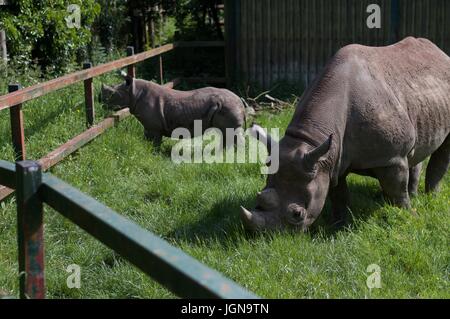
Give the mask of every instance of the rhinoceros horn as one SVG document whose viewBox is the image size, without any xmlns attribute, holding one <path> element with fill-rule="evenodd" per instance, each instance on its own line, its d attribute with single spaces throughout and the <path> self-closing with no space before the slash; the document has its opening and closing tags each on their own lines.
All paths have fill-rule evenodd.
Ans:
<svg viewBox="0 0 450 319">
<path fill-rule="evenodd" d="M 241 218 L 244 223 L 246 227 L 250 228 L 251 230 L 255 230 L 264 228 L 265 224 L 265 221 L 263 217 L 258 214 L 259 213 L 253 212 L 253 213 L 241 206 Z"/>
<path fill-rule="evenodd" d="M 328 139 L 320 145 L 311 151 L 306 154 L 305 155 L 304 159 L 305 161 L 305 165 L 308 169 L 313 170 L 315 166 L 321 157 L 325 155 L 329 150 L 331 146 L 333 135 L 330 135 Z"/>
</svg>

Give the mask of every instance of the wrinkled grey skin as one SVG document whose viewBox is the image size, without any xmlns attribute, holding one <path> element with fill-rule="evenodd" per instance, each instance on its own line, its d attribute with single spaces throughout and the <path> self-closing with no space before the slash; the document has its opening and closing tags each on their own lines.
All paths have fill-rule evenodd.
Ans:
<svg viewBox="0 0 450 319">
<path fill-rule="evenodd" d="M 241 218 L 249 230 L 259 230 L 289 227 L 305 231 L 317 218 L 321 212 L 328 194 L 331 200 L 334 223 L 344 222 L 348 206 L 348 190 L 345 177 L 351 172 L 374 177 L 379 180 L 385 199 L 396 206 L 410 208 L 410 196 L 416 194 L 422 162 L 431 155 L 426 172 L 425 187 L 426 192 L 436 191 L 449 166 L 450 152 L 450 58 L 429 40 L 409 37 L 393 45 L 384 47 L 370 47 L 358 45 L 350 45 L 343 48 L 330 60 L 322 73 L 307 90 L 297 106 L 296 111 L 279 146 L 280 158 L 280 167 L 277 173 L 268 177 L 266 187 L 257 195 L 257 207 L 251 211 L 241 207 Z"/>
<path fill-rule="evenodd" d="M 193 137 L 194 120 L 202 120 L 203 133 L 206 129 L 214 127 L 222 131 L 225 137 L 225 128 L 237 129 L 245 125 L 245 114 L 244 105 L 241 99 L 229 90 L 210 87 L 189 91 L 180 91 L 163 87 L 152 82 L 138 79 L 127 78 L 125 83 L 112 87 L 102 85 L 101 100 L 111 108 L 116 109 L 129 107 L 131 112 L 144 127 L 146 137 L 151 140 L 158 146 L 161 142 L 162 136 L 170 137 L 173 130 L 180 127 L 189 129 Z"/>
</svg>

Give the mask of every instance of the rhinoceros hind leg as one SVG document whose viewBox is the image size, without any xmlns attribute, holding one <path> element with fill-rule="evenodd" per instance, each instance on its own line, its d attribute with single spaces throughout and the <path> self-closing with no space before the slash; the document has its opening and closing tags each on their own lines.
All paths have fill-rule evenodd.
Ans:
<svg viewBox="0 0 450 319">
<path fill-rule="evenodd" d="M 339 178 L 338 184 L 334 187 L 330 189 L 330 198 L 332 205 L 332 224 L 339 227 L 345 224 L 347 220 L 348 213 L 349 197 L 349 193 L 346 180 L 346 175 Z"/>
<path fill-rule="evenodd" d="M 162 139 L 162 135 L 159 133 L 154 132 L 146 130 L 145 129 L 144 134 L 145 138 L 150 141 L 152 142 L 155 147 L 159 147 L 161 145 Z"/>
<path fill-rule="evenodd" d="M 431 156 L 429 162 L 427 166 L 425 182 L 425 190 L 427 193 L 437 191 L 439 190 L 439 184 L 442 179 L 446 173 L 449 166 L 450 160 L 450 134 L 444 142 Z"/>
<path fill-rule="evenodd" d="M 418 193 L 418 189 L 422 164 L 423 163 L 420 163 L 415 166 L 410 168 L 409 169 L 409 177 L 408 190 L 410 197 L 412 196 L 416 196 Z"/>
<path fill-rule="evenodd" d="M 377 168 L 373 169 L 379 181 L 382 188 L 385 199 L 392 204 L 396 206 L 409 209 L 410 207 L 410 200 L 408 190 L 409 182 L 409 170 L 406 159 L 402 162 L 404 163 L 382 168 Z"/>
</svg>

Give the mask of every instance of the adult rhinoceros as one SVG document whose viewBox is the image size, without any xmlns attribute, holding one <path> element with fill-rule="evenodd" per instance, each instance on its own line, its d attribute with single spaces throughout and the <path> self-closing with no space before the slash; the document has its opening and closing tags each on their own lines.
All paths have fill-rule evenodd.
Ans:
<svg viewBox="0 0 450 319">
<path fill-rule="evenodd" d="M 384 47 L 370 47 L 352 44 L 340 49 L 305 93 L 297 106 L 296 111 L 279 145 L 279 169 L 276 174 L 269 175 L 264 190 L 257 195 L 257 207 L 251 211 L 241 207 L 241 217 L 248 228 L 258 230 L 290 226 L 303 231 L 315 221 L 323 209 L 326 198 L 330 192 L 334 221 L 338 222 L 345 218 L 348 202 L 347 175 L 352 172 L 377 178 L 387 199 L 395 205 L 406 208 L 410 208 L 410 195 L 417 193 L 421 164 L 431 154 L 426 172 L 425 187 L 426 192 L 435 191 L 448 168 L 450 157 L 450 58 L 429 40 L 409 37 L 395 44 Z"/>
</svg>

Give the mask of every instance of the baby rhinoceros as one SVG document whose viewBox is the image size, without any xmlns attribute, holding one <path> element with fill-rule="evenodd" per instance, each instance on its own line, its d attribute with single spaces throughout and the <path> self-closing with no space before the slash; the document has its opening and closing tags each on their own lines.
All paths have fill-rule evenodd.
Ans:
<svg viewBox="0 0 450 319">
<path fill-rule="evenodd" d="M 241 99 L 229 90 L 209 87 L 188 91 L 180 91 L 164 87 L 153 82 L 127 77 L 125 83 L 110 87 L 102 84 L 101 101 L 111 108 L 115 109 L 129 107 L 130 111 L 144 127 L 146 137 L 156 145 L 160 145 L 163 136 L 170 137 L 173 130 L 177 128 L 185 128 L 190 131 L 191 136 L 195 136 L 194 121 L 199 120 L 202 125 L 202 134 L 209 128 L 218 128 L 224 136 L 227 128 L 235 129 L 242 128 L 245 123 L 245 112 L 244 105 Z"/>
</svg>

